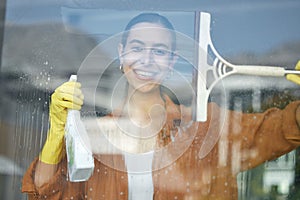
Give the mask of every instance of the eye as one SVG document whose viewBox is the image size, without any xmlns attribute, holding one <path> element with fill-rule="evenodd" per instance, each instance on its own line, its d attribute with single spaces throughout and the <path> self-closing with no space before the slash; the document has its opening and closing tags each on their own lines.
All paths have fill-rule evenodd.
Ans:
<svg viewBox="0 0 300 200">
<path fill-rule="evenodd" d="M 168 51 L 164 49 L 157 48 L 153 48 L 152 51 L 155 55 L 159 56 L 163 56 L 167 55 Z"/>
<path fill-rule="evenodd" d="M 145 49 L 143 47 L 137 46 L 133 46 L 132 48 L 131 46 L 131 51 L 134 52 L 141 52 Z"/>
</svg>

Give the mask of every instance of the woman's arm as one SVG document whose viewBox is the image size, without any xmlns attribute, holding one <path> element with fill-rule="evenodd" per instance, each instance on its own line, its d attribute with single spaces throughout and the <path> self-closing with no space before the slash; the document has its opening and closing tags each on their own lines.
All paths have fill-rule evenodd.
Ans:
<svg viewBox="0 0 300 200">
<path fill-rule="evenodd" d="M 299 105 L 296 111 L 296 118 L 299 129 L 300 129 L 300 107 Z"/>
<path fill-rule="evenodd" d="M 58 167 L 58 164 L 48 164 L 43 162 L 39 160 L 37 163 L 34 176 L 34 183 L 37 188 L 38 188 L 45 184 L 46 183 L 48 183 L 53 176 L 54 176 L 57 171 Z"/>
<path fill-rule="evenodd" d="M 41 162 L 38 157 L 33 161 L 26 172 L 23 177 L 22 184 L 22 192 L 27 193 L 29 199 L 49 199 L 53 200 L 70 199 L 84 199 L 85 182 L 72 182 L 68 181 L 67 168 L 67 160 L 65 156 L 59 164 L 53 165 Z"/>
<path fill-rule="evenodd" d="M 55 179 L 59 179 L 60 175 L 58 171 L 59 166 L 62 162 L 62 158 L 63 158 L 65 154 L 64 147 L 64 139 L 65 127 L 67 116 L 67 109 L 75 109 L 79 110 L 83 102 L 83 97 L 82 93 L 80 89 L 80 83 L 76 82 L 66 82 L 56 89 L 54 93 L 52 94 L 51 99 L 49 118 L 50 122 L 50 128 L 48 132 L 46 141 L 40 154 L 38 160 L 36 159 L 30 167 L 24 177 L 23 182 L 26 187 L 21 189 L 26 192 L 33 192 L 38 193 L 39 189 L 43 192 L 42 186 L 48 183 L 55 184 L 60 184 L 56 183 Z M 50 187 L 54 187 L 54 185 Z"/>
<path fill-rule="evenodd" d="M 285 109 L 281 110 L 276 108 L 272 108 L 261 114 L 241 114 L 241 123 L 242 127 L 241 132 L 235 136 L 231 136 L 233 140 L 241 144 L 241 162 L 242 170 L 246 170 L 254 167 L 268 160 L 274 159 L 282 155 L 287 153 L 300 146 L 300 129 L 299 125 L 300 107 L 300 100 L 289 104 Z"/>
</svg>

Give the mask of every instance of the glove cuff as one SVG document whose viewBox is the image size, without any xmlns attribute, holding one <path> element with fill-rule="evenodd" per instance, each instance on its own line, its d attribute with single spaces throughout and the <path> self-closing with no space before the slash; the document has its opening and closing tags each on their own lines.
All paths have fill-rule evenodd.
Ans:
<svg viewBox="0 0 300 200">
<path fill-rule="evenodd" d="M 55 133 L 50 129 L 49 133 L 43 148 L 39 156 L 40 161 L 41 161 L 48 164 L 58 164 L 61 160 L 63 155 L 64 149 L 64 133 L 57 133 L 61 131 L 65 132 L 63 131 L 65 130 L 56 130 Z"/>
</svg>

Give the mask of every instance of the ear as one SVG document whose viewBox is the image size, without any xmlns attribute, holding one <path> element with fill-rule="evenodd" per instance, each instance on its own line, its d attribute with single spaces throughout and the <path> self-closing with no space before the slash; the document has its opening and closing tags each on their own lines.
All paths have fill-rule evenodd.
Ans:
<svg viewBox="0 0 300 200">
<path fill-rule="evenodd" d="M 177 51 L 173 51 L 175 52 L 172 52 L 172 54 L 170 58 L 169 68 L 172 69 L 173 69 L 174 66 L 178 59 L 178 56 Z"/>
<path fill-rule="evenodd" d="M 123 62 L 123 57 L 124 49 L 123 44 L 119 43 L 118 47 L 118 51 L 120 64 L 124 63 Z"/>
</svg>

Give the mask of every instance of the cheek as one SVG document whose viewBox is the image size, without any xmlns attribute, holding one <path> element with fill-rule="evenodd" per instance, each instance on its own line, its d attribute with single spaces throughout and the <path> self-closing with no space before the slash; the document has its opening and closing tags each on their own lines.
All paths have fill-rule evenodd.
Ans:
<svg viewBox="0 0 300 200">
<path fill-rule="evenodd" d="M 168 56 L 155 56 L 154 59 L 156 64 L 162 68 L 164 70 L 169 70 L 173 68 L 173 64 L 172 66 L 173 61 L 172 57 Z"/>
<path fill-rule="evenodd" d="M 124 63 L 123 70 L 126 77 L 130 76 L 130 73 L 132 73 L 131 67 L 129 65 L 125 64 Z"/>
<path fill-rule="evenodd" d="M 122 64 L 127 67 L 128 66 L 130 66 L 137 62 L 137 59 L 135 57 L 131 56 L 124 56 L 123 59 L 123 63 Z"/>
<path fill-rule="evenodd" d="M 122 58 L 123 64 L 128 65 L 132 65 L 130 64 L 137 62 L 140 58 L 141 60 L 141 55 L 137 53 L 131 52 L 130 52 L 127 50 L 126 49 L 122 56 Z"/>
<path fill-rule="evenodd" d="M 173 68 L 170 64 L 170 62 L 166 61 L 162 62 L 157 64 L 157 65 L 160 69 L 161 75 L 163 78 L 169 75 L 170 71 L 172 71 Z"/>
</svg>

